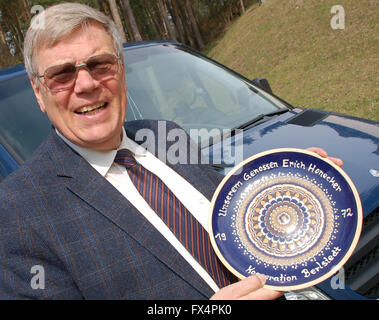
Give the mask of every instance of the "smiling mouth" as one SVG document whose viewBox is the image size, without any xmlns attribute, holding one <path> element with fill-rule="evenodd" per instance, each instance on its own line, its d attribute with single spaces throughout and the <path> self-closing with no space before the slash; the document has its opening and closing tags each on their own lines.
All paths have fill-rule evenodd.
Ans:
<svg viewBox="0 0 379 320">
<path fill-rule="evenodd" d="M 107 107 L 108 103 L 106 102 L 104 103 L 98 104 L 91 106 L 85 106 L 75 111 L 76 114 L 85 115 L 94 115 L 102 110 Z"/>
</svg>

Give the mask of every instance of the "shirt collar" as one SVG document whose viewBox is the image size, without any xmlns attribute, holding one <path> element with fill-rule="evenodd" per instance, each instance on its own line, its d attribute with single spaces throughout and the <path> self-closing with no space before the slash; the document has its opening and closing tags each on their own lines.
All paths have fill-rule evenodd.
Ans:
<svg viewBox="0 0 379 320">
<path fill-rule="evenodd" d="M 116 150 L 99 151 L 81 147 L 75 144 L 70 141 L 65 137 L 56 129 L 56 132 L 59 137 L 74 150 L 79 154 L 97 171 L 103 176 L 105 176 L 114 162 L 114 159 L 118 150 L 123 149 L 128 149 L 132 151 L 136 156 L 146 156 L 146 149 L 139 145 L 128 137 L 127 136 L 124 128 L 122 128 L 122 140 L 120 145 L 118 149 Z"/>
</svg>

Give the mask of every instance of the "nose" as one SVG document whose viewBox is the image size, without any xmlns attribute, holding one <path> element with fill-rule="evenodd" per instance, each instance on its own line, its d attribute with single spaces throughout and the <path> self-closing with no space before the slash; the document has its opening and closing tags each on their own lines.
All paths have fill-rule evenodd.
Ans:
<svg viewBox="0 0 379 320">
<path fill-rule="evenodd" d="M 90 73 L 86 67 L 82 67 L 77 69 L 76 80 L 74 88 L 75 93 L 81 93 L 90 92 L 97 88 L 99 84 L 99 82 L 94 79 L 93 78 Z"/>
</svg>

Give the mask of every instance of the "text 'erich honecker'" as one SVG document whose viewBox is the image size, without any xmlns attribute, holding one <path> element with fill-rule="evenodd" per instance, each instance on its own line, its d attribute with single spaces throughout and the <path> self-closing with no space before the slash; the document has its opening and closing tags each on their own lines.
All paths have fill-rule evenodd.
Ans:
<svg viewBox="0 0 379 320">
<path fill-rule="evenodd" d="M 342 191 L 341 187 L 334 177 L 325 172 L 312 163 L 306 164 L 302 161 L 286 159 L 281 160 L 281 167 L 286 168 L 302 169 L 303 170 L 314 174 L 327 181 L 332 187 L 335 191 L 340 192 Z M 261 165 L 243 174 L 243 181 L 248 181 L 260 173 L 269 170 L 280 167 L 278 162 L 270 162 Z M 224 202 L 218 213 L 219 216 L 226 216 L 228 208 L 234 195 L 243 184 L 242 180 L 238 180 L 236 184 L 232 186 L 232 187 L 224 199 Z"/>
</svg>

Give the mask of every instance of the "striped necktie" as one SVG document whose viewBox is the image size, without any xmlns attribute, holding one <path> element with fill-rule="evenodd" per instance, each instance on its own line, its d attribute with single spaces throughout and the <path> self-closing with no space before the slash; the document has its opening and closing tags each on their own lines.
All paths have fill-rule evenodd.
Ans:
<svg viewBox="0 0 379 320">
<path fill-rule="evenodd" d="M 156 212 L 178 239 L 211 276 L 220 288 L 239 280 L 231 273 L 227 270 L 217 257 L 210 242 L 209 236 L 207 232 L 164 183 L 161 179 L 138 163 L 130 150 L 124 149 L 118 151 L 114 161 L 126 168 L 131 179 L 136 188 L 152 209 Z"/>
</svg>

